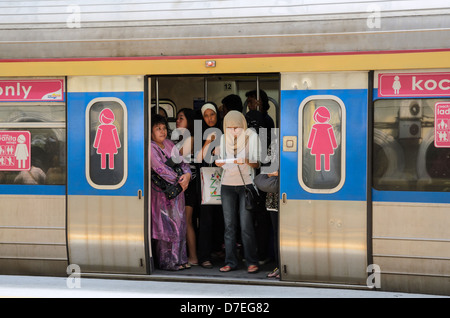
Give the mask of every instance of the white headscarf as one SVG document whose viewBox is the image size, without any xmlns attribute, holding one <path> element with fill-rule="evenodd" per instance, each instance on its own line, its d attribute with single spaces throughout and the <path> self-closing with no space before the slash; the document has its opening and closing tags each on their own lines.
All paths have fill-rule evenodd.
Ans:
<svg viewBox="0 0 450 318">
<path fill-rule="evenodd" d="M 247 146 L 248 142 L 248 136 L 246 136 L 247 126 L 247 122 L 244 116 L 241 112 L 235 111 L 229 111 L 225 117 L 223 121 L 224 136 L 225 140 L 226 153 L 231 154 L 236 154 L 241 152 Z M 227 129 L 231 127 L 235 128 L 237 127 L 241 129 L 235 130 Z"/>
<path fill-rule="evenodd" d="M 213 104 L 209 103 L 204 104 L 201 108 L 201 112 L 203 117 L 205 111 L 208 109 L 210 109 L 216 113 L 217 113 L 216 109 Z"/>
</svg>

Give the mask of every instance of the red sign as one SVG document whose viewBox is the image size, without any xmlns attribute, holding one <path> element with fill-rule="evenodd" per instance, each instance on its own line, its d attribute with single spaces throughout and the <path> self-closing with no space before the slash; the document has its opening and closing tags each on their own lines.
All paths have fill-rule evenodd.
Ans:
<svg viewBox="0 0 450 318">
<path fill-rule="evenodd" d="M 30 148 L 31 142 L 31 135 L 29 131 L 0 131 L 0 171 L 15 171 L 30 170 L 31 154 Z"/>
<path fill-rule="evenodd" d="M 378 79 L 378 97 L 418 97 L 441 96 L 450 95 L 450 73 L 445 73 L 443 72 L 439 73 L 387 73 L 379 74 Z"/>
<path fill-rule="evenodd" d="M 0 101 L 64 101 L 64 80 L 56 79 L 35 79 L 31 80 L 0 80 Z"/>
<path fill-rule="evenodd" d="M 444 148 L 450 148 L 450 102 L 439 102 L 435 104 L 435 137 L 434 141 L 435 147 Z"/>
</svg>

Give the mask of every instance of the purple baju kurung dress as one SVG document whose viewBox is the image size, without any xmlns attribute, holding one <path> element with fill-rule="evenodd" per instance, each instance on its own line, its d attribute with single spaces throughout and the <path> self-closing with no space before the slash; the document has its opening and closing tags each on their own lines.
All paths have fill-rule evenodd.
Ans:
<svg viewBox="0 0 450 318">
<path fill-rule="evenodd" d="M 172 200 L 168 200 L 158 187 L 152 183 L 151 202 L 152 224 L 152 237 L 156 242 L 156 259 L 161 269 L 172 270 L 177 270 L 179 266 L 188 262 L 186 248 L 186 228 L 185 201 L 184 192 L 180 194 Z M 189 165 L 181 161 L 180 153 L 171 140 L 166 139 L 163 143 L 166 148 L 162 149 L 154 142 L 151 142 L 151 153 L 150 166 L 154 171 L 167 181 L 174 184 L 178 176 L 174 170 L 163 163 L 168 159 L 162 153 L 163 151 L 168 158 L 172 157 L 175 162 L 181 162 L 181 167 L 184 173 L 191 173 Z"/>
</svg>

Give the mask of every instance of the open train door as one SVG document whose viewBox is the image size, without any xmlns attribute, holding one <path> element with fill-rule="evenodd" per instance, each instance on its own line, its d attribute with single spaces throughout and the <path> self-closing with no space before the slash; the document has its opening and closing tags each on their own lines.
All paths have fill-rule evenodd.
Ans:
<svg viewBox="0 0 450 318">
<path fill-rule="evenodd" d="M 367 172 L 368 82 L 368 72 L 347 72 L 346 73 L 282 74 L 281 81 L 281 113 L 280 192 L 281 196 L 280 209 L 280 262 L 283 280 L 321 283 L 366 285 L 368 260 L 367 228 L 368 220 Z"/>
<path fill-rule="evenodd" d="M 83 273 L 95 272 L 104 273 L 124 273 L 143 274 L 147 272 L 146 259 L 144 186 L 145 148 L 144 127 L 145 123 L 144 108 L 144 76 L 113 76 L 107 77 L 85 76 L 85 77 L 68 77 L 68 197 L 67 228 L 69 262 L 73 270 L 79 270 Z"/>
</svg>

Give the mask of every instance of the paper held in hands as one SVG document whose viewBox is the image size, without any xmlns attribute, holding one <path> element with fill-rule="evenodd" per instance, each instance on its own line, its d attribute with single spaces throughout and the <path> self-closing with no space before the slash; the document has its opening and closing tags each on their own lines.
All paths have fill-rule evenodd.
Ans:
<svg viewBox="0 0 450 318">
<path fill-rule="evenodd" d="M 216 163 L 222 164 L 223 162 L 223 164 L 232 163 L 244 163 L 245 161 L 245 159 L 243 158 L 229 158 L 225 159 L 218 159 L 217 158 Z"/>
</svg>

